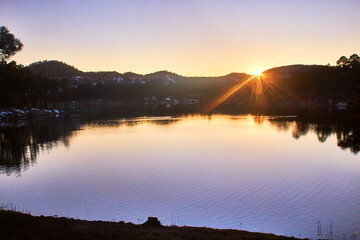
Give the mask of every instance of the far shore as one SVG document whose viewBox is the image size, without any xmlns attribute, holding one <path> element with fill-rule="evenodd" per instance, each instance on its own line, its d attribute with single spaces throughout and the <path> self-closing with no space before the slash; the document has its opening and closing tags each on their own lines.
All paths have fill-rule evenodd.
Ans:
<svg viewBox="0 0 360 240">
<path fill-rule="evenodd" d="M 278 240 L 297 239 L 293 237 L 278 236 L 273 234 L 243 231 L 242 230 L 216 229 L 202 227 L 174 226 L 165 226 L 149 221 L 151 223 L 138 225 L 132 223 L 99 221 L 89 221 L 63 217 L 41 216 L 33 216 L 28 214 L 7 210 L 0 210 L 0 239 L 8 240 L 13 239 L 23 239 L 36 240 L 51 239 L 55 240 L 60 239 L 65 239 L 69 240 L 76 239 L 82 239 L 91 240 L 100 239 L 104 240 L 109 239 L 203 239 L 232 239 L 255 240 L 259 239 L 274 240 Z"/>
</svg>

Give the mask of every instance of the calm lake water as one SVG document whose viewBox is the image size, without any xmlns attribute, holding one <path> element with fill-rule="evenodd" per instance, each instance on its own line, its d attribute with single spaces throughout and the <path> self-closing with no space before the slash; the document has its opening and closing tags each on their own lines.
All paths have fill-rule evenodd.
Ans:
<svg viewBox="0 0 360 240">
<path fill-rule="evenodd" d="M 0 128 L 1 153 L 0 170 L 0 205 L 15 206 L 20 210 L 29 211 L 35 215 L 54 215 L 92 220 L 129 221 L 142 224 L 149 216 L 156 216 L 165 225 L 186 225 L 241 229 L 299 237 L 319 238 L 332 236 L 338 239 L 351 239 L 355 234 L 360 235 L 360 172 L 359 143 L 354 140 L 354 135 L 359 131 L 341 125 L 301 121 L 294 117 L 268 117 L 244 115 L 220 115 L 206 116 L 195 115 L 179 117 L 144 117 L 125 119 L 98 120 L 64 119 L 31 123 L 18 123 L 14 126 Z"/>
</svg>

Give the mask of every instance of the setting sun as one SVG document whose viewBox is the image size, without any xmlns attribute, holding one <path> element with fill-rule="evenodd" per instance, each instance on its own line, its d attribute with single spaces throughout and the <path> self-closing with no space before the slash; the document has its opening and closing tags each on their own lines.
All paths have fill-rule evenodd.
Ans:
<svg viewBox="0 0 360 240">
<path fill-rule="evenodd" d="M 262 70 L 257 70 L 252 74 L 258 77 L 260 77 L 262 74 Z"/>
</svg>

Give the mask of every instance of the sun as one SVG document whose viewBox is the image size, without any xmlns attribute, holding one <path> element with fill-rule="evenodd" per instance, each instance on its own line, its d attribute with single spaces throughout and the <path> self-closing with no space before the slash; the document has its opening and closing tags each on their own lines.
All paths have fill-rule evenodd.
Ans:
<svg viewBox="0 0 360 240">
<path fill-rule="evenodd" d="M 260 77 L 261 76 L 263 71 L 261 70 L 257 70 L 252 74 L 256 76 L 256 77 Z"/>
</svg>

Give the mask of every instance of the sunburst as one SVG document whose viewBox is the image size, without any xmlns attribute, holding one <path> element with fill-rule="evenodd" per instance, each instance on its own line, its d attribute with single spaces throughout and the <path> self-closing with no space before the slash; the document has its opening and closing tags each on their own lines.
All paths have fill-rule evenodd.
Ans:
<svg viewBox="0 0 360 240">
<path fill-rule="evenodd" d="M 257 69 L 259 70 L 256 70 L 253 74 L 253 76 L 260 77 L 262 76 L 262 72 L 264 71 Z"/>
</svg>

